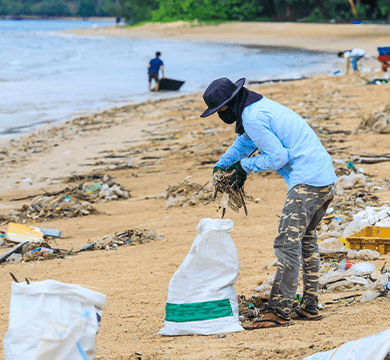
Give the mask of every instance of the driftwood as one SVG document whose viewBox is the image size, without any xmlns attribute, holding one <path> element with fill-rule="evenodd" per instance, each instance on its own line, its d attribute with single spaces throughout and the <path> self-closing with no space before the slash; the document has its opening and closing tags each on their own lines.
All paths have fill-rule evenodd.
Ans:
<svg viewBox="0 0 390 360">
<path fill-rule="evenodd" d="M 19 282 L 16 277 L 15 277 L 13 273 L 10 272 L 10 274 L 13 279 L 16 283 L 20 283 Z"/>
<path fill-rule="evenodd" d="M 390 154 L 384 154 L 380 155 L 356 155 L 352 156 L 352 158 L 355 163 L 362 164 L 373 164 L 383 162 L 390 161 Z"/>
<path fill-rule="evenodd" d="M 76 187 L 72 189 L 66 188 L 60 191 L 54 192 L 49 193 L 43 189 L 41 190 L 44 191 L 44 194 L 40 194 L 28 196 L 27 197 L 10 199 L 10 201 L 19 201 L 23 200 L 32 199 L 38 196 L 43 196 L 41 195 L 49 196 L 53 196 L 69 192 L 71 192 L 75 191 L 78 187 L 77 185 Z"/>
<path fill-rule="evenodd" d="M 390 161 L 390 158 L 384 157 L 380 158 L 361 158 L 355 161 L 356 163 L 363 164 L 373 164 L 383 162 Z"/>
<path fill-rule="evenodd" d="M 261 81 L 256 80 L 248 81 L 248 84 L 261 84 L 271 82 L 280 82 L 295 81 L 307 79 L 307 77 L 303 77 L 299 78 L 295 78 L 277 79 L 261 80 Z"/>
<path fill-rule="evenodd" d="M 103 179 L 104 175 L 105 174 L 95 174 L 79 175 L 75 175 L 77 174 L 65 178 L 65 182 L 67 183 L 71 182 L 84 181 L 90 181 Z"/>
</svg>

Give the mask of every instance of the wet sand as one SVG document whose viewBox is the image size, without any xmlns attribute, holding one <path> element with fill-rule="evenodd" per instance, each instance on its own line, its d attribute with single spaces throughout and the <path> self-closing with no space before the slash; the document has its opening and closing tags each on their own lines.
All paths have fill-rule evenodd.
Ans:
<svg viewBox="0 0 390 360">
<path fill-rule="evenodd" d="M 191 174 L 191 181 L 203 185 L 211 180 L 213 165 L 235 137 L 233 128 L 223 124 L 216 115 L 200 120 L 199 115 L 205 108 L 201 94 L 117 108 L 51 126 L 3 145 L 0 158 L 1 166 L 0 214 L 4 215 L 30 201 L 15 201 L 11 199 L 61 190 L 70 185 L 64 181 L 74 174 L 107 174 L 131 191 L 131 199 L 93 203 L 102 214 L 40 222 L 29 220 L 27 224 L 62 230 L 63 238 L 57 241 L 59 248 L 78 249 L 99 237 L 133 228 L 149 229 L 164 237 L 148 243 L 77 254 L 60 259 L 1 265 L 1 289 L 0 325 L 2 335 L 7 331 L 11 280 L 10 271 L 18 278 L 31 277 L 40 280 L 50 279 L 84 286 L 107 295 L 108 299 L 103 312 L 101 328 L 97 336 L 97 359 L 296 359 L 387 329 L 390 321 L 389 302 L 386 298 L 379 298 L 369 303 L 338 303 L 322 311 L 326 318 L 317 322 L 299 322 L 290 327 L 212 336 L 161 337 L 157 332 L 162 328 L 169 280 L 182 262 L 197 234 L 195 230 L 200 218 L 219 218 L 214 204 L 166 208 L 166 199 L 154 199 L 171 185 L 178 184 Z M 347 161 L 354 155 L 388 153 L 389 134 L 355 133 L 360 121 L 390 103 L 389 85 L 366 85 L 374 74 L 354 74 L 345 76 L 326 77 L 248 87 L 293 109 L 306 118 L 333 157 Z M 228 210 L 226 217 L 232 219 L 235 225 L 232 237 L 239 254 L 240 274 L 236 286 L 237 294 L 252 297 L 258 284 L 274 273 L 276 268 L 264 269 L 274 257 L 272 246 L 288 187 L 276 173 L 268 172 L 263 174 L 249 174 L 246 185 L 248 216 Z M 382 182 L 390 176 L 390 162 L 361 166 L 375 181 Z M 320 304 L 350 293 L 320 293 Z M 389 192 L 378 189 L 374 193 L 382 201 L 390 201 Z M 390 262 L 390 253 L 373 262 L 379 270 L 385 261 Z M 315 42 L 308 40 L 306 49 Z M 1 225 L 0 230 L 6 231 L 7 225 Z M 24 182 L 22 178 L 30 178 L 32 182 Z"/>
</svg>

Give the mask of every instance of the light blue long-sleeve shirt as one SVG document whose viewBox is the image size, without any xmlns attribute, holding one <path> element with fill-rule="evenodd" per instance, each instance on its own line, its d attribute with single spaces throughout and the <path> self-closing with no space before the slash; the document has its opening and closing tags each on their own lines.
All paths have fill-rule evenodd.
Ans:
<svg viewBox="0 0 390 360">
<path fill-rule="evenodd" d="M 262 99 L 246 107 L 242 113 L 243 125 L 246 133 L 237 136 L 234 142 L 221 157 L 216 165 L 225 168 L 240 160 L 243 168 L 247 173 L 271 170 L 275 170 L 284 178 L 290 189 L 299 184 L 304 184 L 317 187 L 327 186 L 334 183 L 337 179 L 330 156 L 312 129 L 297 113 L 286 107 L 263 96 Z M 251 158 L 247 158 L 257 147 L 262 155 Z"/>
</svg>

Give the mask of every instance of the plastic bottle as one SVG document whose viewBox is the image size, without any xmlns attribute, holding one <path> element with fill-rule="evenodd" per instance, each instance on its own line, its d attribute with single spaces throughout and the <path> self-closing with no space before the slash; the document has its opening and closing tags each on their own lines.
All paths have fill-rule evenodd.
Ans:
<svg viewBox="0 0 390 360">
<path fill-rule="evenodd" d="M 41 248 L 41 253 L 54 253 L 54 250 L 53 249 L 45 248 Z"/>
<path fill-rule="evenodd" d="M 43 254 L 44 253 L 54 253 L 54 250 L 53 249 L 43 248 L 37 248 L 35 249 L 30 251 L 29 253 L 32 253 L 39 252 Z"/>
<path fill-rule="evenodd" d="M 336 220 L 340 225 L 342 223 L 342 219 L 340 217 L 336 216 L 336 218 L 335 216 L 333 220 Z"/>
</svg>

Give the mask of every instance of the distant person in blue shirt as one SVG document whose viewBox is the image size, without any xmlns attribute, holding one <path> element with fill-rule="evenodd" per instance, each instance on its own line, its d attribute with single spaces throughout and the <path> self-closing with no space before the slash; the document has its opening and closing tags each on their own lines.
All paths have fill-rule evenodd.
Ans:
<svg viewBox="0 0 390 360">
<path fill-rule="evenodd" d="M 278 260 L 276 273 L 267 308 L 267 312 L 263 318 L 252 323 L 247 329 L 260 329 L 290 325 L 290 313 L 292 318 L 302 320 L 319 320 L 318 309 L 318 293 L 320 258 L 317 242 L 316 228 L 319 224 L 334 196 L 336 178 L 331 157 L 323 146 L 315 133 L 302 117 L 286 107 L 244 87 L 244 77 L 235 83 L 226 78 L 220 78 L 210 83 L 203 96 L 204 100 L 208 107 L 200 117 L 205 117 L 215 113 L 227 124 L 235 124 L 237 136 L 233 143 L 220 158 L 213 169 L 213 173 L 235 171 L 232 183 L 236 181 L 239 188 L 243 186 L 248 173 L 275 170 L 283 177 L 289 187 L 278 229 L 278 234 L 274 241 L 274 249 Z M 297 290 L 301 261 L 303 272 L 303 295 L 298 308 L 292 309 Z M 262 154 L 254 157 L 249 157 L 257 148 Z M 261 237 L 261 233 L 253 235 Z"/>
<path fill-rule="evenodd" d="M 149 85 L 149 91 L 153 91 L 151 87 L 151 82 L 153 78 L 155 81 L 155 86 L 154 91 L 158 91 L 159 87 L 159 71 L 161 68 L 162 74 L 162 78 L 164 79 L 165 78 L 164 74 L 164 70 L 163 63 L 160 58 L 161 54 L 160 52 L 156 52 L 156 58 L 152 59 L 148 65 Z"/>
</svg>

